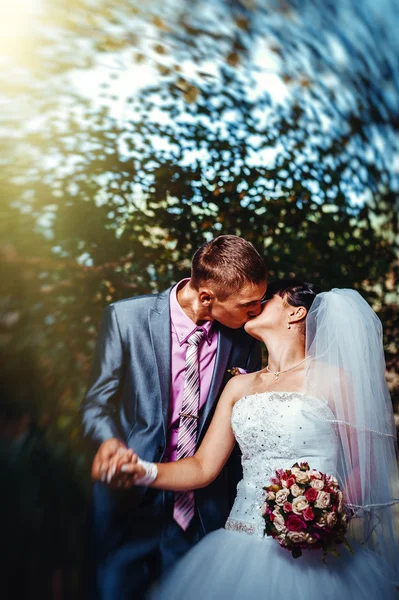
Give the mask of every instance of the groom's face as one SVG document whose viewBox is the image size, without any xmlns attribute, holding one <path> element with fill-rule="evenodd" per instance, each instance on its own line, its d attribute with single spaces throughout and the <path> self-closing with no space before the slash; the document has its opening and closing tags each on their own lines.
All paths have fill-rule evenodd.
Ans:
<svg viewBox="0 0 399 600">
<path fill-rule="evenodd" d="M 223 300 L 218 300 L 216 296 L 212 301 L 211 314 L 212 318 L 226 326 L 235 329 L 240 328 L 251 319 L 260 314 L 261 310 L 261 301 L 266 291 L 266 282 L 259 284 L 248 284 L 240 290 Z"/>
</svg>

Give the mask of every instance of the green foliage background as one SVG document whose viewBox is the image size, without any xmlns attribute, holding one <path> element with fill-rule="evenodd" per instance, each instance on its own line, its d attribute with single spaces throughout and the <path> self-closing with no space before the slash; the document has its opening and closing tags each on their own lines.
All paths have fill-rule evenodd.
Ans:
<svg viewBox="0 0 399 600">
<path fill-rule="evenodd" d="M 71 449 L 83 465 L 78 409 L 86 385 L 101 312 L 106 305 L 121 298 L 164 289 L 189 273 L 189 259 L 197 247 L 215 235 L 233 233 L 249 239 L 263 255 L 272 279 L 293 276 L 319 283 L 324 288 L 353 287 L 363 293 L 384 321 L 388 376 L 396 409 L 399 401 L 397 372 L 398 254 L 397 185 L 391 173 L 392 136 L 397 130 L 398 117 L 387 109 L 375 87 L 366 57 L 354 52 L 347 68 L 333 72 L 338 81 L 328 86 L 326 76 L 334 66 L 322 59 L 323 33 L 305 38 L 302 30 L 293 35 L 295 3 L 270 4 L 267 16 L 254 2 L 210 2 L 216 11 L 207 22 L 202 3 L 166 3 L 163 12 L 155 1 L 144 8 L 134 1 L 97 2 L 95 8 L 83 0 L 49 4 L 44 18 L 40 15 L 24 50 L 14 57 L 14 71 L 7 80 L 6 93 L 16 104 L 3 124 L 1 189 L 3 198 L 1 279 L 4 287 L 1 321 L 1 340 L 4 372 L 21 374 L 15 385 L 15 398 L 23 397 L 55 442 Z M 152 84 L 139 87 L 127 98 L 122 120 L 113 109 L 116 81 L 128 73 L 129 64 L 146 65 L 155 73 Z M 260 78 L 255 51 L 260 39 L 276 62 L 276 73 L 289 92 L 285 101 L 280 103 L 266 86 L 254 93 Z M 103 102 L 83 94 L 68 78 L 79 71 L 81 77 L 106 59 L 111 66 L 101 86 Z M 340 105 L 340 83 L 355 99 L 344 110 Z M 338 28 L 335 13 L 326 6 L 324 16 L 327 29 Z M 22 355 L 35 363 L 36 381 L 30 380 Z M 384 148 L 376 144 L 371 124 L 386 136 Z"/>
</svg>

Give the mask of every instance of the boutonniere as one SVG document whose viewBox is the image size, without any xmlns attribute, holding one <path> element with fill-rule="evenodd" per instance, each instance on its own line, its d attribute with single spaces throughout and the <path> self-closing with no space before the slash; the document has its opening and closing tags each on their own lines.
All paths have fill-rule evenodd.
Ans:
<svg viewBox="0 0 399 600">
<path fill-rule="evenodd" d="M 227 370 L 227 373 L 232 376 L 231 377 L 244 374 L 247 374 L 247 372 L 245 369 L 238 367 L 232 367 L 232 368 Z"/>
</svg>

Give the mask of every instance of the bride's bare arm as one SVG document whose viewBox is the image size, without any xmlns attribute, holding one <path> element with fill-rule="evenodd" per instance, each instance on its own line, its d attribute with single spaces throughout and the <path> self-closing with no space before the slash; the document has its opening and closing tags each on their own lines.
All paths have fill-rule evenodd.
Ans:
<svg viewBox="0 0 399 600">
<path fill-rule="evenodd" d="M 192 490 L 206 486 L 216 478 L 228 459 L 235 444 L 235 440 L 231 425 L 231 415 L 235 401 L 241 396 L 245 386 L 246 375 L 240 375 L 230 380 L 226 386 L 219 400 L 214 416 L 202 443 L 194 456 L 169 463 L 156 463 L 158 474 L 150 487 L 167 490 L 180 491 Z M 133 486 L 135 478 L 143 476 L 145 472 L 133 455 L 132 460 L 124 465 L 118 464 L 118 469 L 130 474 Z"/>
</svg>

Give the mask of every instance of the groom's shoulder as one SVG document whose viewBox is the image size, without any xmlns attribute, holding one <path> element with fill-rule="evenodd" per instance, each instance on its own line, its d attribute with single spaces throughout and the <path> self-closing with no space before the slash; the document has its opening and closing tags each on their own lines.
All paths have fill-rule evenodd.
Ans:
<svg viewBox="0 0 399 600">
<path fill-rule="evenodd" d="M 170 288 L 162 292 L 153 293 L 134 296 L 117 301 L 108 306 L 113 307 L 117 314 L 122 314 L 134 311 L 142 311 L 151 308 L 155 309 L 160 306 L 166 305 L 169 303 L 169 299 L 171 288 Z"/>
</svg>

